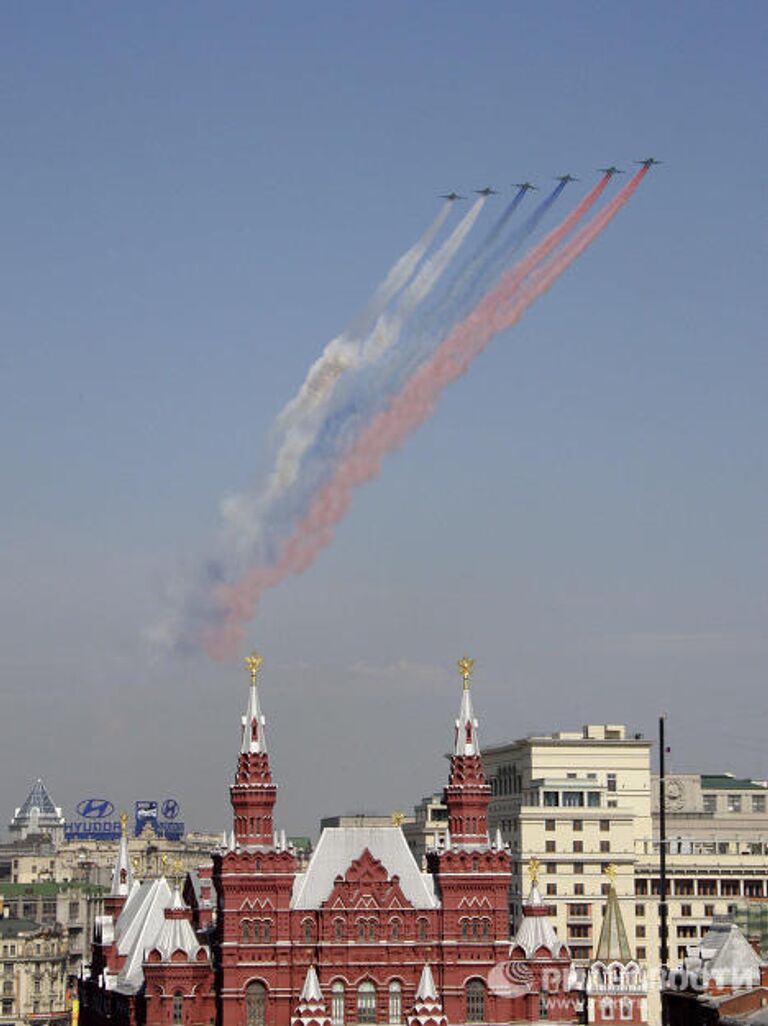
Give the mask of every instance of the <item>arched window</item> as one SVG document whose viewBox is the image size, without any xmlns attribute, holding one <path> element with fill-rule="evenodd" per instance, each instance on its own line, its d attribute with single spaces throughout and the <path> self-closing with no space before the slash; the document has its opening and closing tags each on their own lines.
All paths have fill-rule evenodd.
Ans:
<svg viewBox="0 0 768 1026">
<path fill-rule="evenodd" d="M 468 982 L 466 989 L 466 1014 L 468 1023 L 481 1023 L 485 1021 L 485 1009 L 486 999 L 485 985 L 483 981 L 479 979 L 473 979 Z"/>
<path fill-rule="evenodd" d="M 173 1024 L 183 1024 L 183 995 L 181 991 L 175 991 L 173 995 L 172 1016 L 172 1020 Z"/>
<path fill-rule="evenodd" d="M 310 943 L 313 938 L 313 925 L 311 920 L 305 920 L 302 925 L 303 925 L 303 941 L 306 943 Z"/>
<path fill-rule="evenodd" d="M 331 1016 L 332 1026 L 343 1026 L 344 1022 L 344 1012 L 345 990 L 343 982 L 339 981 L 335 981 L 332 985 L 331 992 Z"/>
<path fill-rule="evenodd" d="M 263 938 L 264 942 L 271 942 L 271 920 L 265 920 L 262 924 L 262 930 Z"/>
<path fill-rule="evenodd" d="M 250 943 L 250 925 L 247 919 L 242 922 L 242 942 L 246 944 Z"/>
<path fill-rule="evenodd" d="M 402 1015 L 402 990 L 400 982 L 395 980 L 389 983 L 389 1024 L 400 1024 Z"/>
<path fill-rule="evenodd" d="M 472 921 L 472 936 L 477 938 L 479 934 L 479 922 L 475 917 Z"/>
<path fill-rule="evenodd" d="M 343 940 L 344 934 L 344 923 L 342 919 L 339 918 L 334 921 L 334 938 L 337 942 Z"/>
<path fill-rule="evenodd" d="M 427 920 L 423 918 L 419 918 L 417 925 L 417 934 L 418 940 L 423 941 L 427 940 Z"/>
<path fill-rule="evenodd" d="M 357 1017 L 359 1023 L 376 1023 L 376 988 L 372 981 L 364 981 L 358 986 L 357 997 Z"/>
<path fill-rule="evenodd" d="M 364 941 L 366 934 L 366 927 L 365 920 L 360 919 L 357 923 L 357 941 Z"/>
<path fill-rule="evenodd" d="M 633 1008 L 631 999 L 624 997 L 621 998 L 620 1011 L 621 1020 L 632 1020 Z"/>
<path fill-rule="evenodd" d="M 400 940 L 400 922 L 397 918 L 391 921 L 390 931 L 390 935 L 392 940 Z"/>
<path fill-rule="evenodd" d="M 254 943 L 259 943 L 261 939 L 261 922 L 257 919 L 253 924 L 253 935 L 252 933 Z"/>
<path fill-rule="evenodd" d="M 490 936 L 490 920 L 486 919 L 482 919 L 482 935 L 484 939 L 488 939 Z"/>
<path fill-rule="evenodd" d="M 603 998 L 601 1001 L 601 1017 L 605 1020 L 609 1020 L 613 1018 L 613 1000 L 610 998 Z"/>
<path fill-rule="evenodd" d="M 462 939 L 466 939 L 469 935 L 469 920 L 465 918 L 461 920 L 461 935 Z"/>
<path fill-rule="evenodd" d="M 265 985 L 258 981 L 253 981 L 248 986 L 246 992 L 246 1026 L 266 1026 L 266 999 L 267 993 Z"/>
<path fill-rule="evenodd" d="M 377 937 L 377 925 L 375 920 L 370 920 L 368 924 L 368 941 L 376 941 Z"/>
</svg>

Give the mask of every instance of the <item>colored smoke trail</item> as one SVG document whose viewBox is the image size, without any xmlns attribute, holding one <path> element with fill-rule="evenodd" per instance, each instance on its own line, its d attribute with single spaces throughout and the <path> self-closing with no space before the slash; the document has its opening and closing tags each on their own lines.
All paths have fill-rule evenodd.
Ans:
<svg viewBox="0 0 768 1026">
<path fill-rule="evenodd" d="M 382 310 L 370 331 L 357 337 L 347 333 L 332 341 L 312 367 L 297 396 L 284 408 L 277 422 L 285 430 L 275 458 L 274 466 L 262 495 L 257 498 L 248 494 L 229 495 L 220 505 L 227 528 L 229 545 L 244 554 L 257 545 L 268 547 L 272 542 L 268 529 L 274 505 L 296 482 L 304 454 L 312 447 L 324 422 L 324 416 L 341 376 L 356 373 L 362 365 L 375 363 L 399 340 L 404 324 L 435 287 L 472 229 L 485 203 L 485 198 L 479 197 L 434 255 L 424 260 L 414 277 L 403 289 L 392 311 Z M 420 242 L 433 235 L 444 217 L 442 212 Z M 410 264 L 414 263 L 415 246 L 410 252 Z"/>
<path fill-rule="evenodd" d="M 269 544 L 278 533 L 300 517 L 314 493 L 327 478 L 341 454 L 352 445 L 365 424 L 398 392 L 409 375 L 437 346 L 451 326 L 475 306 L 483 290 L 499 276 L 505 264 L 535 230 L 567 184 L 561 181 L 537 206 L 525 221 L 511 232 L 504 231 L 526 193 L 521 188 L 498 218 L 476 252 L 465 263 L 437 302 L 403 326 L 398 338 L 390 338 L 372 363 L 362 364 L 340 382 L 315 428 L 313 439 L 304 432 L 301 448 L 295 447 L 292 454 L 295 459 L 290 480 L 286 476 L 280 496 L 286 496 L 278 508 L 264 509 L 262 520 L 262 536 Z"/>
<path fill-rule="evenodd" d="M 469 317 L 452 332 L 429 359 L 413 374 L 399 394 L 372 420 L 351 449 L 341 458 L 331 479 L 321 487 L 291 538 L 282 546 L 279 558 L 274 566 L 254 568 L 235 584 L 218 585 L 215 594 L 224 622 L 203 632 L 203 645 L 213 658 L 228 658 L 242 643 L 243 624 L 251 619 L 263 591 L 290 576 L 305 571 L 333 537 L 333 527 L 344 517 L 350 506 L 354 489 L 379 474 L 383 457 L 401 444 L 408 435 L 430 415 L 440 391 L 462 374 L 498 332 L 512 326 L 595 239 L 630 198 L 649 169 L 642 167 L 620 192 L 596 214 L 577 235 L 537 269 L 532 252 L 478 306 Z M 576 222 L 575 213 L 606 187 L 607 178 L 535 249 L 547 256 Z"/>
<path fill-rule="evenodd" d="M 321 400 L 329 382 L 333 383 L 343 371 L 348 347 L 360 342 L 370 331 L 378 318 L 397 293 L 405 286 L 449 215 L 452 206 L 451 202 L 446 202 L 436 217 L 419 238 L 395 263 L 360 315 L 343 333 L 330 341 L 319 358 L 313 363 L 297 393 L 276 417 L 279 424 L 283 424 L 311 409 Z"/>
</svg>

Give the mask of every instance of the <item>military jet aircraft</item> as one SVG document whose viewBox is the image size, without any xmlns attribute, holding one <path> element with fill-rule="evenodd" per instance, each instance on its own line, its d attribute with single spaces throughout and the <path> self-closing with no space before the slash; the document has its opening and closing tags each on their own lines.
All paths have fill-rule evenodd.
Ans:
<svg viewBox="0 0 768 1026">
<path fill-rule="evenodd" d="M 478 194 L 487 197 L 491 195 L 497 194 L 496 190 L 490 187 L 486 187 L 482 189 L 473 190 Z"/>
<path fill-rule="evenodd" d="M 439 197 L 452 202 L 461 199 L 465 198 L 454 191 L 453 191 L 448 194 L 443 194 Z"/>
<path fill-rule="evenodd" d="M 606 174 L 610 177 L 616 174 L 625 173 L 623 170 L 616 167 L 612 165 L 613 166 L 602 168 L 596 169 Z"/>
<path fill-rule="evenodd" d="M 527 181 L 520 183 L 513 183 L 514 187 L 518 188 L 524 192 L 530 190 L 536 190 L 539 188 Z"/>
<path fill-rule="evenodd" d="M 568 174 L 557 176 L 555 176 L 555 180 L 565 183 L 579 181 L 579 179 L 573 176 L 568 173 Z"/>
<path fill-rule="evenodd" d="M 662 162 L 653 158 L 647 158 L 643 160 L 638 160 L 633 163 L 642 165 L 648 169 L 654 165 L 661 164 Z"/>
</svg>

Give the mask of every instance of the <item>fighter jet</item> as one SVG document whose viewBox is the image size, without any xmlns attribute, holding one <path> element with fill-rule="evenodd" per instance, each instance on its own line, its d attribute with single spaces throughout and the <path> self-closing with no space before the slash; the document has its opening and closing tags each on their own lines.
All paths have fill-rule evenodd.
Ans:
<svg viewBox="0 0 768 1026">
<path fill-rule="evenodd" d="M 486 187 L 482 189 L 474 190 L 476 194 L 483 195 L 481 196 L 487 197 L 491 195 L 497 194 L 496 190 L 490 187 Z"/>
<path fill-rule="evenodd" d="M 555 176 L 555 180 L 565 183 L 579 181 L 579 179 L 573 176 L 568 173 L 568 174 L 557 176 Z"/>
<path fill-rule="evenodd" d="M 513 183 L 514 187 L 518 188 L 524 192 L 530 190 L 539 190 L 536 186 L 527 181 L 520 183 Z"/>
<path fill-rule="evenodd" d="M 623 170 L 616 167 L 612 165 L 613 166 L 602 168 L 598 168 L 597 170 L 606 174 L 610 177 L 616 174 L 621 173 L 625 173 Z"/>
<path fill-rule="evenodd" d="M 643 160 L 638 160 L 633 163 L 642 165 L 648 169 L 654 165 L 661 164 L 662 162 L 653 158 L 647 158 Z"/>
<path fill-rule="evenodd" d="M 448 194 L 443 194 L 439 197 L 452 202 L 461 199 L 465 198 L 454 191 L 453 191 Z"/>
</svg>

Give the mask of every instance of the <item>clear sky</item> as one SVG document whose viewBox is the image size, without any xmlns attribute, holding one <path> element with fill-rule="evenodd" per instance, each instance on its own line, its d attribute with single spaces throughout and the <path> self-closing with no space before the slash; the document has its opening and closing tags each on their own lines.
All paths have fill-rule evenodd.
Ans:
<svg viewBox="0 0 768 1026">
<path fill-rule="evenodd" d="M 250 634 L 265 658 L 262 695 L 280 797 L 277 820 L 291 831 L 313 833 L 320 816 L 352 810 L 407 808 L 442 783 L 460 685 L 454 662 L 465 651 L 476 658 L 475 703 L 486 742 L 607 720 L 652 733 L 658 712 L 667 711 L 673 768 L 768 776 L 765 751 L 768 664 L 766 238 L 768 8 L 764 3 L 424 2 L 32 4 L 8 0 L 0 6 L 1 124 L 0 451 L 2 455 L 0 634 L 2 713 L 0 816 L 5 823 L 40 774 L 69 818 L 80 798 L 103 794 L 117 803 L 174 795 L 192 827 L 229 827 L 228 795 L 248 677 L 240 666 L 158 656 L 142 637 L 181 575 L 212 549 L 221 497 L 256 482 L 267 468 L 269 425 L 324 345 L 357 312 L 390 265 L 437 213 L 438 193 L 493 184 L 507 196 L 523 176 L 546 186 L 556 172 L 581 176 L 561 204 L 583 195 L 599 165 L 654 155 L 664 160 L 605 233 L 513 331 L 500 337 L 440 402 L 435 415 L 358 495 L 335 540 L 310 571 L 267 595 Z"/>
</svg>

